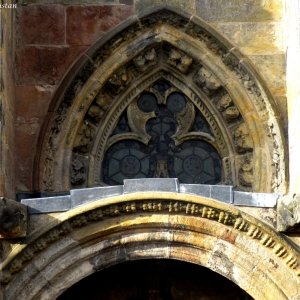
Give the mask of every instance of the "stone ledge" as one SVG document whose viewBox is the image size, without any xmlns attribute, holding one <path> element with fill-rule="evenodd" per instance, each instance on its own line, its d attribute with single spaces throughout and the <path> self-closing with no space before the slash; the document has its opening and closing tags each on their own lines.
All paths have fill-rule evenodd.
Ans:
<svg viewBox="0 0 300 300">
<path fill-rule="evenodd" d="M 89 188 L 71 190 L 70 195 L 64 196 L 48 197 L 29 199 L 24 199 L 20 202 L 28 206 L 28 210 L 30 214 L 35 214 L 67 211 L 81 205 L 101 199 L 130 193 L 151 191 L 160 192 L 166 192 L 192 194 L 213 199 L 238 206 L 259 207 L 272 208 L 276 206 L 279 195 L 267 193 L 253 193 L 234 191 L 232 186 L 218 185 L 190 184 L 179 184 L 178 179 L 174 178 L 144 178 L 142 179 L 128 179 L 124 180 L 124 185 Z"/>
</svg>

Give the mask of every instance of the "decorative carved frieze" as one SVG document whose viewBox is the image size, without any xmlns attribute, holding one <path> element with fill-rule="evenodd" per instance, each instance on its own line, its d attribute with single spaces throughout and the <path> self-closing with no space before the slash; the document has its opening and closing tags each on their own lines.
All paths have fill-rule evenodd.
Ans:
<svg viewBox="0 0 300 300">
<path fill-rule="evenodd" d="M 144 213 L 159 214 L 182 215 L 205 219 L 222 224 L 237 231 L 241 234 L 260 243 L 262 246 L 270 250 L 270 255 L 275 254 L 278 258 L 283 260 L 288 267 L 294 270 L 295 274 L 300 277 L 298 257 L 292 248 L 280 237 L 266 226 L 234 209 L 230 209 L 229 206 L 223 205 L 222 207 L 213 203 L 202 203 L 179 199 L 168 199 L 166 195 L 161 195 L 161 198 L 153 198 L 153 193 L 151 198 L 144 198 L 131 199 L 132 201 L 127 200 L 120 196 L 115 203 L 99 206 L 99 204 L 87 211 L 81 210 L 76 214 L 47 230 L 36 237 L 13 258 L 14 259 L 5 265 L 0 275 L 0 281 L 3 285 L 9 283 L 14 275 L 23 269 L 24 265 L 30 261 L 39 253 L 47 248 L 52 244 L 68 235 L 74 230 L 87 226 L 94 222 L 98 222 L 112 218 L 133 215 L 139 216 Z"/>
<path fill-rule="evenodd" d="M 253 163 L 251 158 L 249 156 L 242 161 L 239 171 L 239 182 L 240 182 L 242 186 L 251 187 L 253 187 L 252 186 L 254 182 L 253 167 Z"/>
<path fill-rule="evenodd" d="M 221 83 L 210 71 L 203 67 L 201 67 L 194 77 L 195 82 L 202 88 L 204 92 L 210 95 L 211 94 L 215 92 L 221 87 Z"/>
<path fill-rule="evenodd" d="M 149 67 L 153 67 L 154 66 L 158 63 L 158 59 L 157 54 L 155 48 L 153 48 L 133 59 L 133 62 L 135 66 L 138 70 L 143 72 L 147 70 Z"/>
<path fill-rule="evenodd" d="M 240 115 L 240 113 L 238 109 L 234 104 L 231 98 L 228 94 L 224 94 L 218 102 L 217 105 L 218 110 L 221 111 L 223 116 L 227 122 L 230 122 L 238 119 Z"/>
<path fill-rule="evenodd" d="M 72 160 L 71 171 L 70 178 L 71 184 L 75 186 L 83 184 L 86 180 L 87 176 L 86 171 L 86 167 L 83 161 L 80 160 L 79 156 L 74 156 Z"/>
<path fill-rule="evenodd" d="M 168 63 L 174 66 L 181 72 L 185 75 L 188 71 L 193 61 L 193 59 L 181 51 L 172 48 L 169 53 Z"/>
<path fill-rule="evenodd" d="M 253 141 L 250 135 L 247 127 L 245 123 L 241 123 L 234 131 L 234 132 L 233 136 L 235 145 L 238 152 L 239 153 L 243 153 L 248 152 L 253 150 Z"/>
<path fill-rule="evenodd" d="M 86 153 L 89 151 L 90 147 L 95 135 L 95 128 L 88 122 L 84 122 L 86 123 L 83 123 L 79 131 L 78 132 L 74 146 L 77 152 L 78 151 L 82 153 Z"/>
<path fill-rule="evenodd" d="M 122 91 L 126 89 L 126 87 L 131 81 L 132 80 L 131 75 L 126 68 L 121 68 L 121 69 L 112 75 L 108 80 L 108 81 L 107 85 L 109 90 L 115 95 L 119 94 Z"/>
</svg>

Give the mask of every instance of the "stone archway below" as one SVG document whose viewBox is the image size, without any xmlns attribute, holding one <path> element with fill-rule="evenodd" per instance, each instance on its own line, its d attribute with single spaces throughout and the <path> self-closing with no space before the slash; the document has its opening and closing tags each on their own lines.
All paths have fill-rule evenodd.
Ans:
<svg viewBox="0 0 300 300">
<path fill-rule="evenodd" d="M 165 192 L 139 192 L 120 195 L 84 204 L 74 209 L 55 216 L 47 222 L 45 226 L 29 236 L 23 245 L 19 245 L 1 265 L 3 272 L 1 281 L 5 284 L 5 299 L 55 299 L 71 286 L 90 275 L 102 269 L 128 261 L 144 259 L 168 259 L 192 263 L 209 269 L 231 280 L 255 299 L 295 299 L 299 293 L 299 254 L 277 233 L 263 223 L 232 206 L 215 200 L 190 194 Z"/>
</svg>

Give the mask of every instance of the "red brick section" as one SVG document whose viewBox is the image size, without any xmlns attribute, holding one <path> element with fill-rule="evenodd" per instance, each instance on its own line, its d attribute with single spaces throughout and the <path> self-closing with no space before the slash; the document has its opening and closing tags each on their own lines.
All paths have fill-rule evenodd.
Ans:
<svg viewBox="0 0 300 300">
<path fill-rule="evenodd" d="M 16 145 L 16 182 L 18 191 L 31 191 L 33 187 L 33 165 L 37 147 L 39 132 L 44 121 L 51 101 L 55 91 L 70 67 L 83 53 L 83 52 L 106 32 L 111 29 L 130 16 L 133 12 L 133 7 L 128 5 L 73 5 L 67 6 L 56 4 L 49 5 L 33 4 L 26 6 L 18 6 L 16 13 L 16 25 L 15 76 L 16 114 L 15 123 Z"/>
<path fill-rule="evenodd" d="M 16 59 L 17 66 L 16 83 L 19 85 L 29 84 L 30 85 L 42 84 L 57 85 L 60 81 L 67 70 L 74 61 L 83 53 L 87 46 L 72 47 L 66 46 L 55 47 L 33 46 L 26 46 L 17 50 Z"/>
<path fill-rule="evenodd" d="M 20 6 L 17 10 L 18 38 L 22 43 L 27 44 L 59 45 L 65 43 L 65 8 L 60 5 L 31 5 L 27 6 Z"/>
<path fill-rule="evenodd" d="M 48 105 L 53 95 L 54 91 L 54 86 L 49 85 L 47 86 L 35 86 L 26 85 L 22 86 L 16 86 L 15 93 L 17 101 L 18 101 L 15 112 L 17 117 L 22 117 L 26 119 L 34 118 L 38 118 L 43 119 L 47 111 Z"/>
<path fill-rule="evenodd" d="M 106 32 L 114 27 L 124 20 L 128 18 L 133 12 L 133 6 L 120 5 L 114 6 L 115 5 L 93 6 L 79 6 L 71 6 L 67 8 L 67 23 L 66 27 L 67 33 L 67 43 L 71 45 L 89 45 L 93 43 L 98 39 Z"/>
</svg>

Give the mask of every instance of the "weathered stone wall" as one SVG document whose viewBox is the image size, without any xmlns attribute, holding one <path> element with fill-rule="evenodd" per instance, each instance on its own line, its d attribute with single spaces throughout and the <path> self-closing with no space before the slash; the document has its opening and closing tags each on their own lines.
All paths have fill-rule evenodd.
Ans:
<svg viewBox="0 0 300 300">
<path fill-rule="evenodd" d="M 289 132 L 289 138 L 290 172 L 290 193 L 300 193 L 300 169 L 298 166 L 300 165 L 300 158 L 299 154 L 300 150 L 299 135 L 299 125 L 300 103 L 300 87 L 299 83 L 300 67 L 300 0 L 285 0 L 285 33 L 287 48 L 287 84 L 288 106 Z M 296 165 L 297 167 L 291 167 Z"/>
<path fill-rule="evenodd" d="M 1 8 L 0 11 L 0 196 L 4 196 L 14 198 L 15 196 L 14 171 L 14 129 L 13 125 L 14 113 L 14 102 L 13 69 L 13 41 L 14 37 L 13 30 L 13 17 L 14 9 L 6 8 Z M 7 5 L 11 3 L 11 1 L 7 1 Z"/>
<path fill-rule="evenodd" d="M 175 0 L 163 1 L 150 0 L 144 1 L 62 1 L 47 0 L 43 1 L 21 1 L 16 12 L 16 124 L 17 191 L 31 191 L 33 187 L 33 168 L 38 138 L 42 124 L 47 116 L 47 111 L 52 109 L 49 105 L 63 77 L 74 61 L 99 38 L 131 15 L 140 13 L 156 5 L 167 4 L 171 6 L 178 7 L 192 14 L 196 14 L 215 27 L 246 54 L 247 54 L 264 77 L 275 97 L 281 114 L 285 119 L 286 113 L 285 68 L 285 58 L 282 40 L 282 0 L 254 1 L 236 1 L 199 0 L 179 1 Z"/>
</svg>

